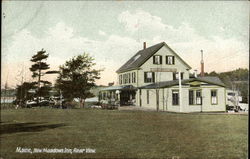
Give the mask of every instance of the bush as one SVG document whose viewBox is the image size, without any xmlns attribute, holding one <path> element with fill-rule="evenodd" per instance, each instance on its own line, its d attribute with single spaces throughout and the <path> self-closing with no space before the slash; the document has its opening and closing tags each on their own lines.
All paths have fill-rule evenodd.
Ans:
<svg viewBox="0 0 250 159">
<path fill-rule="evenodd" d="M 1 107 L 0 108 L 3 109 L 15 109 L 16 107 L 16 105 L 12 103 L 1 103 Z"/>
<path fill-rule="evenodd" d="M 62 108 L 65 109 L 75 109 L 80 107 L 78 102 L 72 101 L 66 101 L 65 103 L 64 101 Z"/>
</svg>

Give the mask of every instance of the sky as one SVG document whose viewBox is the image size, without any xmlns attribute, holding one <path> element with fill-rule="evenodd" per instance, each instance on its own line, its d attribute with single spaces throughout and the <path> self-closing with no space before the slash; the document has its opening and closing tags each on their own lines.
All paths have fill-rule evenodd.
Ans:
<svg viewBox="0 0 250 159">
<path fill-rule="evenodd" d="M 31 74 L 29 70 L 31 56 L 43 48 L 49 53 L 49 57 L 47 61 L 50 64 L 51 70 L 58 70 L 58 67 L 73 57 L 84 53 L 88 53 L 95 58 L 96 68 L 105 70 L 101 72 L 101 79 L 97 81 L 97 84 L 107 85 L 110 82 L 117 82 L 116 70 L 138 51 L 142 49 L 144 40 L 148 47 L 158 43 L 164 41 L 181 57 L 192 67 L 191 74 L 194 69 L 200 70 L 200 62 L 201 56 L 200 50 L 204 51 L 205 72 L 209 72 L 213 71 L 220 72 L 249 67 L 249 1 L 207 1 L 203 2 L 199 1 L 148 1 L 11 1 L 7 1 L 2 1 L 2 30 L 1 87 L 7 82 L 9 87 L 14 87 L 22 81 L 22 76 L 24 81 L 32 81 Z M 56 80 L 56 75 L 47 75 L 42 78 L 47 79 L 52 82 Z"/>
</svg>

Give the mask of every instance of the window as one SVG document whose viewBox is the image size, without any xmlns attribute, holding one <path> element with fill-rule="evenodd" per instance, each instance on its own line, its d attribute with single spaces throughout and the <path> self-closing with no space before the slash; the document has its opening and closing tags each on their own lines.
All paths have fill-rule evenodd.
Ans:
<svg viewBox="0 0 250 159">
<path fill-rule="evenodd" d="M 174 65 L 175 63 L 175 57 L 173 56 L 166 56 L 166 64 L 170 65 Z"/>
<path fill-rule="evenodd" d="M 162 56 L 158 55 L 154 55 L 156 56 L 153 56 L 153 64 L 162 64 Z"/>
<path fill-rule="evenodd" d="M 107 99 L 106 96 L 106 92 L 103 92 L 103 98 L 104 100 Z"/>
<path fill-rule="evenodd" d="M 179 73 L 177 72 L 173 72 L 173 80 L 175 80 L 179 79 Z M 183 79 L 184 74 L 185 73 L 181 72 L 181 79 Z"/>
<path fill-rule="evenodd" d="M 123 74 L 122 77 L 123 84 L 125 84 L 125 74 Z"/>
<path fill-rule="evenodd" d="M 211 90 L 211 104 L 214 105 L 218 104 L 217 101 L 217 90 Z"/>
<path fill-rule="evenodd" d="M 177 90 L 173 90 L 172 93 L 172 105 L 179 105 L 179 91 Z"/>
<path fill-rule="evenodd" d="M 194 91 L 193 90 L 189 90 L 189 105 L 194 105 Z"/>
<path fill-rule="evenodd" d="M 129 72 L 128 77 L 128 83 L 131 83 L 131 74 Z"/>
<path fill-rule="evenodd" d="M 119 84 L 122 84 L 122 75 L 119 75 Z"/>
<path fill-rule="evenodd" d="M 153 72 L 144 72 L 144 83 L 156 82 L 155 81 L 155 77 L 154 79 L 155 73 Z"/>
<path fill-rule="evenodd" d="M 147 104 L 149 104 L 149 90 L 147 90 Z"/>
<path fill-rule="evenodd" d="M 126 83 L 129 83 L 128 74 L 126 74 Z"/>
<path fill-rule="evenodd" d="M 126 74 L 123 74 L 123 84 L 126 84 Z"/>
<path fill-rule="evenodd" d="M 201 90 L 197 90 L 196 93 L 196 103 L 197 105 L 201 105 L 202 103 L 202 101 Z"/>
<path fill-rule="evenodd" d="M 134 83 L 134 72 L 132 72 L 131 75 L 131 83 Z"/>
<path fill-rule="evenodd" d="M 124 84 L 127 84 L 128 82 L 128 74 L 124 74 Z"/>
<path fill-rule="evenodd" d="M 136 82 L 135 77 L 136 79 L 135 75 L 135 72 L 132 72 L 132 83 L 135 83 Z"/>
</svg>

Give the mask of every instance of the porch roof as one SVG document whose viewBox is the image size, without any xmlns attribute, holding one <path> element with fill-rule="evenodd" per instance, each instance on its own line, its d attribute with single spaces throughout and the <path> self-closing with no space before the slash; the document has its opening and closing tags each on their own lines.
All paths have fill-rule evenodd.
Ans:
<svg viewBox="0 0 250 159">
<path fill-rule="evenodd" d="M 101 91 L 105 91 L 118 90 L 130 90 L 128 89 L 132 90 L 130 89 L 135 89 L 137 88 L 132 85 L 123 85 L 121 86 L 112 86 L 101 89 Z"/>
<path fill-rule="evenodd" d="M 181 84 L 185 84 L 189 82 L 198 81 L 207 83 L 220 86 L 225 87 L 225 84 L 217 77 L 212 77 L 206 76 L 208 77 L 200 77 L 188 79 L 181 80 Z M 179 84 L 179 80 L 170 80 L 172 81 L 167 81 L 159 82 L 155 83 L 140 87 L 140 89 L 148 89 L 161 88 L 165 88 L 177 85 Z"/>
</svg>

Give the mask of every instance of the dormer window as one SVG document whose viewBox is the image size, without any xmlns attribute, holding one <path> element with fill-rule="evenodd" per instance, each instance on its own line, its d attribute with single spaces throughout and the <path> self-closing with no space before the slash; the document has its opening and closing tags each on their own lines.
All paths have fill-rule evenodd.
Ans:
<svg viewBox="0 0 250 159">
<path fill-rule="evenodd" d="M 153 56 L 153 64 L 162 64 L 162 56 L 158 55 L 154 55 L 156 56 Z"/>
<path fill-rule="evenodd" d="M 175 63 L 175 57 L 173 56 L 168 55 L 170 56 L 166 56 L 166 64 L 170 65 L 174 65 Z"/>
</svg>

